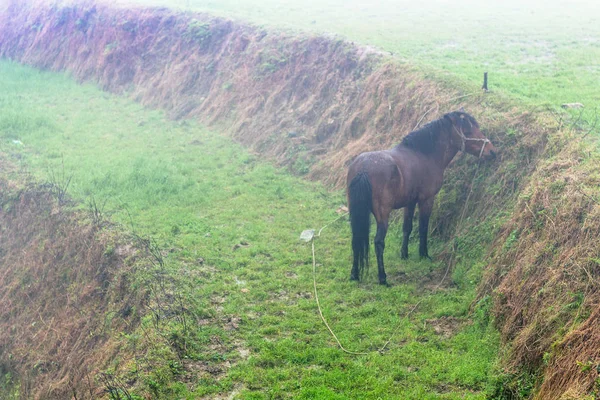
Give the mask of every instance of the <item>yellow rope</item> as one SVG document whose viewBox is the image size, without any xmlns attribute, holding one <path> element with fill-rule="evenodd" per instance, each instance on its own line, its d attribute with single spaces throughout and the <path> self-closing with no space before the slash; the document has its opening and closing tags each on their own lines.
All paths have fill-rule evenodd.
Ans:
<svg viewBox="0 0 600 400">
<path fill-rule="evenodd" d="M 367 355 L 370 353 L 362 352 L 356 352 L 348 350 L 342 345 L 339 339 L 329 325 L 327 321 L 322 312 L 319 300 L 317 288 L 316 277 L 316 261 L 315 254 L 314 237 L 311 241 L 312 248 L 313 266 L 313 279 L 314 293 L 316 302 L 320 317 L 327 328 L 338 344 L 341 350 L 349 354 L 356 355 Z M 341 216 L 334 221 L 332 223 L 338 220 L 348 214 L 346 213 Z M 320 236 L 321 231 L 326 227 L 323 227 L 319 232 L 318 236 Z"/>
</svg>

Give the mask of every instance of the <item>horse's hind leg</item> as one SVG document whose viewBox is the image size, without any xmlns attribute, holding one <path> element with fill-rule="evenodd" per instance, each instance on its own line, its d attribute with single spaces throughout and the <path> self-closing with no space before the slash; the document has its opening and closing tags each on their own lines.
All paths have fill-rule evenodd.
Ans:
<svg viewBox="0 0 600 400">
<path fill-rule="evenodd" d="M 384 267 L 383 255 L 385 247 L 385 238 L 387 233 L 388 227 L 388 221 L 386 217 L 385 220 L 381 222 L 377 221 L 377 230 L 374 242 L 376 253 L 378 267 L 378 271 L 379 283 L 383 285 L 387 285 L 386 275 Z"/>
<path fill-rule="evenodd" d="M 403 232 L 403 241 L 401 249 L 401 259 L 408 259 L 408 245 L 413 226 L 413 220 L 416 203 L 417 202 L 413 202 L 405 207 L 404 213 Z"/>
<path fill-rule="evenodd" d="M 427 244 L 428 236 L 429 221 L 433 206 L 434 201 L 434 197 L 432 197 L 419 203 L 419 214 L 420 218 L 419 225 L 420 245 L 419 254 L 421 258 L 431 258 L 428 253 L 428 248 Z"/>
</svg>

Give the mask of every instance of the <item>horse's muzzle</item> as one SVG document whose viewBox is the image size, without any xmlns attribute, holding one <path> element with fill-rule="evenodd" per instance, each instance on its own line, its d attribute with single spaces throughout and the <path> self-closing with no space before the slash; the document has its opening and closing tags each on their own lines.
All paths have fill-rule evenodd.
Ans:
<svg viewBox="0 0 600 400">
<path fill-rule="evenodd" d="M 498 150 L 494 149 L 495 150 L 490 150 L 488 153 L 483 155 L 483 159 L 491 161 L 496 159 L 498 156 Z"/>
</svg>

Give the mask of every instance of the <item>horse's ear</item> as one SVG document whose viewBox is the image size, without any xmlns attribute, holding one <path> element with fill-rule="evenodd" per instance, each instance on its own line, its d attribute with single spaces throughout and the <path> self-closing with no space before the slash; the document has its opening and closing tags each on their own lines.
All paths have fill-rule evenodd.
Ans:
<svg viewBox="0 0 600 400">
<path fill-rule="evenodd" d="M 461 112 L 465 112 L 465 111 L 464 107 L 460 106 L 462 107 L 458 110 Z"/>
<path fill-rule="evenodd" d="M 444 118 L 447 119 L 453 124 L 455 123 L 455 121 L 453 117 L 453 113 L 448 113 L 444 115 Z"/>
</svg>

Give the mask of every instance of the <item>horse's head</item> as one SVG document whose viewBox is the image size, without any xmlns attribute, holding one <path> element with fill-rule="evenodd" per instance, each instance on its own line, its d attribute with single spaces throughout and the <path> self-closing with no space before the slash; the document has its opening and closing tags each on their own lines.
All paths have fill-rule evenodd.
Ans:
<svg viewBox="0 0 600 400">
<path fill-rule="evenodd" d="M 456 111 L 447 114 L 443 117 L 451 121 L 451 141 L 458 149 L 481 158 L 490 159 L 496 158 L 498 151 L 491 141 L 484 136 L 480 130 L 477 121 L 470 115 L 462 111 Z"/>
</svg>

